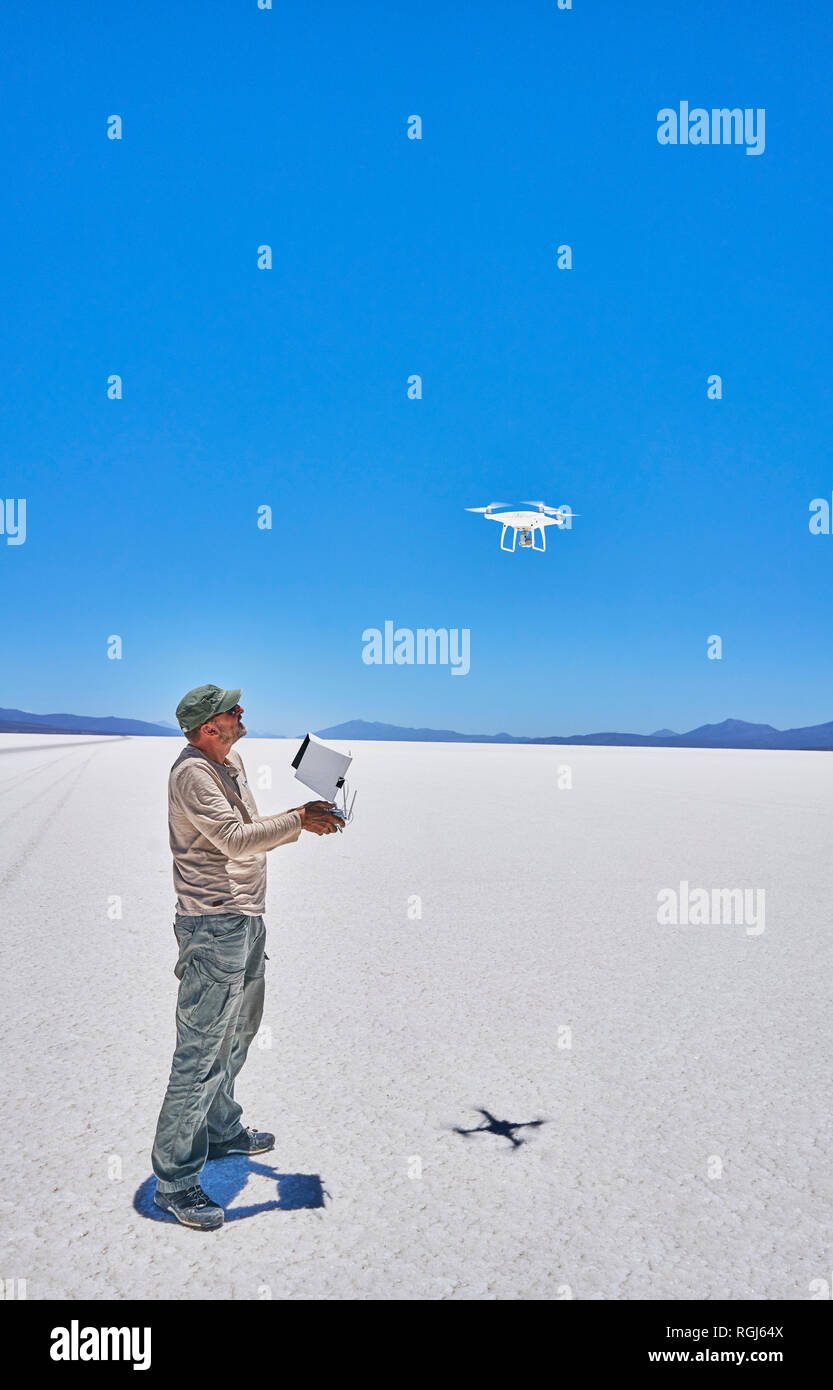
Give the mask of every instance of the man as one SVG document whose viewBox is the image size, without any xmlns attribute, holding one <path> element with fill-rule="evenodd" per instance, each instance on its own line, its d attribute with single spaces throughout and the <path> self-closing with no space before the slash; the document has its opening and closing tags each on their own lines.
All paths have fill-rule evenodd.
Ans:
<svg viewBox="0 0 833 1390">
<path fill-rule="evenodd" d="M 317 835 L 334 834 L 343 827 L 330 803 L 316 800 L 277 816 L 259 816 L 240 757 L 231 746 L 246 733 L 239 698 L 242 692 L 206 685 L 187 692 L 175 711 L 188 743 L 170 770 L 168 795 L 170 841 L 177 898 L 174 928 L 180 953 L 174 972 L 180 981 L 176 1013 L 177 1040 L 168 1086 L 158 1121 L 152 1155 L 157 1184 L 154 1202 L 186 1226 L 212 1231 L 223 1224 L 224 1210 L 204 1193 L 199 1180 L 206 1159 L 262 1153 L 274 1147 L 274 1134 L 242 1127 L 241 1108 L 234 1098 L 234 1083 L 260 1025 L 264 999 L 266 851 L 296 841 L 303 829 Z"/>
</svg>

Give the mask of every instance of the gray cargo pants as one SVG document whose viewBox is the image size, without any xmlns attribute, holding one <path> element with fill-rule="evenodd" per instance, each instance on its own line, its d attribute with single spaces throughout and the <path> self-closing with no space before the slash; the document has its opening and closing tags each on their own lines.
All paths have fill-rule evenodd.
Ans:
<svg viewBox="0 0 833 1390">
<path fill-rule="evenodd" d="M 180 951 L 175 973 L 180 982 L 176 1011 L 177 1040 L 168 1086 L 158 1120 L 151 1161 L 160 1192 L 181 1191 L 197 1182 L 207 1156 L 209 1142 L 222 1143 L 242 1131 L 240 1105 L 234 1100 L 234 1083 L 261 1022 L 265 988 L 265 924 L 262 917 L 237 914 L 186 916 L 177 914 L 173 925 Z"/>
</svg>

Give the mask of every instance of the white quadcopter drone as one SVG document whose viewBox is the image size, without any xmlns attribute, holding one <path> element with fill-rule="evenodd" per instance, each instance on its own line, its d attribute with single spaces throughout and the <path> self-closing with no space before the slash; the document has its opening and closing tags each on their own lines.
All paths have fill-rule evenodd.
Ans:
<svg viewBox="0 0 833 1390">
<path fill-rule="evenodd" d="M 527 501 L 524 506 L 535 507 L 538 511 L 494 511 L 509 504 L 493 503 L 486 507 L 470 508 L 465 510 L 482 514 L 487 518 L 502 522 L 500 549 L 513 553 L 518 542 L 522 548 L 530 548 L 539 552 L 546 551 L 546 526 L 555 525 L 563 529 L 575 514 L 567 505 L 555 508 L 539 501 Z M 507 534 L 511 529 L 512 535 L 512 545 L 505 544 Z M 542 545 L 535 544 L 535 536 L 540 531 Z"/>
</svg>

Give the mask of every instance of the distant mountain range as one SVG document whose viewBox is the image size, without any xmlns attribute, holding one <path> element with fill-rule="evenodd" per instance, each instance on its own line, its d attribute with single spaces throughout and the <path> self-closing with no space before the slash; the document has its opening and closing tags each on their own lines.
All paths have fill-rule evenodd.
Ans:
<svg viewBox="0 0 833 1390">
<path fill-rule="evenodd" d="M 565 736 L 527 737 L 500 733 L 492 735 L 465 734 L 450 730 L 422 728 L 418 729 L 362 720 L 354 720 L 314 732 L 320 737 L 346 741 L 355 740 L 566 745 L 715 748 L 795 749 L 820 750 L 833 749 L 833 721 L 824 724 L 780 731 L 768 724 L 756 724 L 728 718 L 719 724 L 708 724 L 682 734 L 663 728 L 650 735 L 610 732 Z M 66 714 L 37 715 L 23 710 L 0 708 L 0 733 L 89 734 L 120 736 L 181 737 L 180 730 L 166 722 L 150 722 L 112 717 L 95 717 Z M 252 737 L 284 737 L 288 736 L 251 731 Z"/>
<path fill-rule="evenodd" d="M 94 717 L 60 713 L 40 715 L 18 709 L 0 708 L 0 732 L 33 733 L 84 733 L 118 735 L 182 736 L 179 730 L 174 727 L 144 721 L 111 717 Z"/>
<path fill-rule="evenodd" d="M 469 735 L 447 730 L 402 728 L 397 726 L 356 720 L 319 731 L 319 737 L 346 740 L 441 741 L 445 742 L 662 747 L 796 749 L 822 750 L 833 749 L 833 721 L 820 725 L 780 731 L 768 724 L 757 724 L 735 719 L 728 719 L 718 724 L 707 724 L 681 735 L 664 728 L 650 735 L 610 732 L 565 736 L 525 737 L 501 733 L 493 735 Z"/>
<path fill-rule="evenodd" d="M 675 734 L 672 728 L 658 728 L 654 734 L 570 734 L 568 738 L 554 733 L 544 738 L 525 738 L 515 734 L 459 734 L 452 728 L 406 728 L 398 724 L 375 724 L 363 719 L 352 719 L 345 723 L 313 731 L 321 738 L 356 739 L 372 738 L 382 741 L 424 744 L 581 744 L 627 748 L 791 748 L 822 749 L 833 748 L 833 720 L 828 724 L 813 724 L 806 728 L 773 728 L 772 724 L 748 724 L 744 719 L 725 719 L 722 724 L 703 724 L 686 734 Z M 141 719 L 116 719 L 112 716 L 98 717 L 87 714 L 32 714 L 24 709 L 0 709 L 0 734 L 110 734 L 116 737 L 152 735 L 157 738 L 181 738 L 178 728 L 164 720 L 154 724 Z M 252 729 L 252 738 L 302 738 L 303 734 L 290 735 L 258 733 Z"/>
</svg>

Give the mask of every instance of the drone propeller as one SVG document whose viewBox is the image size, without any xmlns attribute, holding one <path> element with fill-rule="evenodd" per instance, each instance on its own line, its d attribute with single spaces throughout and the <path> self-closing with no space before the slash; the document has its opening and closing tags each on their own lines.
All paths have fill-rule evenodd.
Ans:
<svg viewBox="0 0 833 1390">
<path fill-rule="evenodd" d="M 500 502 L 493 502 L 486 507 L 466 508 L 467 511 L 478 513 L 487 513 L 497 508 L 510 505 Z"/>
<path fill-rule="evenodd" d="M 555 515 L 562 514 L 568 514 L 573 517 L 582 515 L 572 512 L 570 508 L 564 505 L 557 507 L 552 507 L 540 501 L 528 501 L 523 504 L 530 506 L 536 506 L 543 513 Z"/>
</svg>

